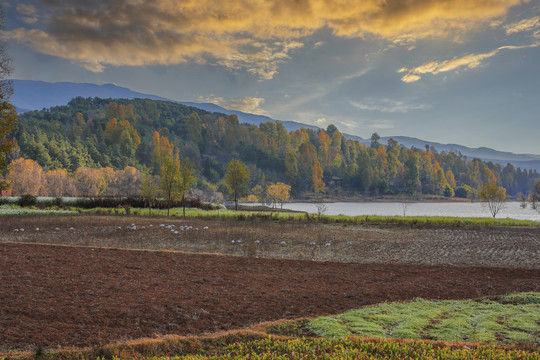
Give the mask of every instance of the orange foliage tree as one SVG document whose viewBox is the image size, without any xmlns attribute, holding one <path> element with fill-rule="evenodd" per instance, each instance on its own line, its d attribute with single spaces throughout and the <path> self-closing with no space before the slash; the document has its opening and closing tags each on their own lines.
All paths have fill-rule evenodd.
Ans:
<svg viewBox="0 0 540 360">
<path fill-rule="evenodd" d="M 38 195 L 42 186 L 43 175 L 43 171 L 40 165 L 36 161 L 28 159 L 19 158 L 11 162 L 8 168 L 7 180 L 12 187 L 13 195 L 19 196 L 24 194 L 28 194 L 36 196 Z"/>
<path fill-rule="evenodd" d="M 313 190 L 317 193 L 323 192 L 325 188 L 325 184 L 323 181 L 323 171 L 318 161 L 316 161 L 313 166 L 312 175 Z"/>
</svg>

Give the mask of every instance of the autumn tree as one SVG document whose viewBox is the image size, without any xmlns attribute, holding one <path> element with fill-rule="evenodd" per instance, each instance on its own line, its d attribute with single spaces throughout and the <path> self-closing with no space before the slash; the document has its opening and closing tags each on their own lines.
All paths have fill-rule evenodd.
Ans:
<svg viewBox="0 0 540 360">
<path fill-rule="evenodd" d="M 269 199 L 271 199 L 273 204 L 279 203 L 282 210 L 284 203 L 288 201 L 290 194 L 291 186 L 280 182 L 268 185 L 266 193 Z"/>
<path fill-rule="evenodd" d="M 238 210 L 238 198 L 242 196 L 246 192 L 247 188 L 247 184 L 250 178 L 249 170 L 246 165 L 242 162 L 238 160 L 233 160 L 228 164 L 225 176 L 225 183 L 227 187 L 233 196 L 235 204 L 235 210 Z"/>
<path fill-rule="evenodd" d="M 152 162 L 154 165 L 154 173 L 158 173 L 161 165 L 162 159 L 169 156 L 173 157 L 173 151 L 174 145 L 170 143 L 167 137 L 160 136 L 160 135 L 156 130 L 153 134 L 152 141 L 153 150 L 152 155 Z"/>
<path fill-rule="evenodd" d="M 489 182 L 483 183 L 479 191 L 479 195 L 481 200 L 488 208 L 494 219 L 498 213 L 503 207 L 506 201 L 506 189 L 497 185 L 495 178 Z"/>
<path fill-rule="evenodd" d="M 14 107 L 9 101 L 9 99 L 12 93 L 12 87 L 11 82 L 7 80 L 12 70 L 10 57 L 7 54 L 6 48 L 4 43 L 0 43 L 0 177 L 4 173 L 8 166 L 8 163 L 5 155 L 11 151 L 16 141 L 8 137 L 8 136 L 14 128 L 17 118 L 17 114 Z M 4 29 L 4 20 L 2 4 L 0 4 L 0 31 Z M 4 181 L 0 181 L 0 191 L 8 188 L 8 184 Z"/>
<path fill-rule="evenodd" d="M 119 122 L 114 118 L 107 123 L 104 134 L 105 138 L 111 146 L 118 146 L 120 154 L 128 158 L 133 158 L 137 149 L 141 142 L 140 138 L 135 128 L 130 124 L 128 120 L 123 120 Z"/>
<path fill-rule="evenodd" d="M 298 167 L 296 157 L 292 151 L 287 151 L 285 155 L 285 166 L 286 172 L 285 174 L 287 178 L 290 182 L 294 184 L 296 180 L 296 178 L 298 174 Z"/>
<path fill-rule="evenodd" d="M 43 172 L 41 167 L 35 160 L 20 158 L 11 162 L 8 168 L 7 180 L 12 188 L 13 194 L 18 196 L 26 194 L 37 196 L 39 193 L 42 186 L 42 182 Z"/>
<path fill-rule="evenodd" d="M 180 161 L 179 165 L 178 186 L 178 190 L 182 197 L 183 213 L 184 218 L 185 216 L 185 211 L 186 205 L 185 194 L 195 183 L 196 179 L 195 174 L 195 170 L 193 165 L 189 159 L 185 159 Z"/>
<path fill-rule="evenodd" d="M 265 196 L 265 192 L 261 185 L 257 185 L 251 189 L 251 192 L 252 194 L 255 198 L 256 202 L 258 202 L 262 205 L 264 201 Z"/>
<path fill-rule="evenodd" d="M 312 179 L 313 189 L 316 193 L 320 193 L 324 191 L 325 187 L 325 183 L 323 181 L 323 171 L 318 161 L 316 161 L 312 169 Z"/>
<path fill-rule="evenodd" d="M 151 175 L 146 173 L 141 176 L 141 180 L 139 190 L 139 192 L 142 198 L 149 207 L 149 215 L 151 215 L 151 210 L 157 203 L 157 201 L 160 191 L 159 181 L 156 176 Z"/>
<path fill-rule="evenodd" d="M 58 169 L 54 170 L 50 170 L 46 172 L 44 178 L 43 191 L 44 195 L 54 197 L 71 196 L 75 194 L 75 187 L 72 181 L 71 174 L 68 173 L 66 169 Z"/>
<path fill-rule="evenodd" d="M 167 216 L 169 216 L 171 204 L 173 199 L 177 198 L 179 189 L 180 173 L 180 166 L 179 157 L 178 153 L 174 156 L 166 156 L 162 158 L 160 163 L 159 178 L 160 187 L 164 196 L 167 200 Z"/>
<path fill-rule="evenodd" d="M 133 197 L 139 195 L 139 191 L 141 179 L 141 175 L 139 171 L 135 168 L 131 166 L 128 166 L 122 170 L 116 171 L 116 185 L 117 193 L 121 195 L 129 197 Z"/>
<path fill-rule="evenodd" d="M 73 179 L 76 190 L 78 196 L 83 197 L 97 197 L 101 195 L 106 191 L 107 187 L 107 182 L 103 175 L 103 172 L 98 169 L 96 169 L 85 167 L 79 167 L 73 175 Z"/>
</svg>

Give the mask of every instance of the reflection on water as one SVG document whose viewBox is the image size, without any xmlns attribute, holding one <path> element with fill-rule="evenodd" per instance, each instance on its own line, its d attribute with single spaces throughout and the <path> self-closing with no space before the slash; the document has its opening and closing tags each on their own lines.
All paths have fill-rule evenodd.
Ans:
<svg viewBox="0 0 540 360">
<path fill-rule="evenodd" d="M 462 202 L 456 203 L 452 202 L 434 203 L 408 203 L 405 205 L 399 202 L 351 203 L 339 202 L 337 203 L 326 203 L 327 210 L 325 215 L 339 215 L 358 216 L 363 215 L 402 216 L 404 213 L 408 216 L 441 216 L 464 217 L 491 217 L 489 210 L 480 203 Z M 540 221 L 540 212 L 529 208 L 522 209 L 519 202 L 507 202 L 504 207 L 497 216 L 497 218 L 511 218 L 516 219 Z M 311 203 L 286 203 L 283 207 L 289 209 L 313 213 L 317 213 L 317 208 L 315 204 Z"/>
</svg>

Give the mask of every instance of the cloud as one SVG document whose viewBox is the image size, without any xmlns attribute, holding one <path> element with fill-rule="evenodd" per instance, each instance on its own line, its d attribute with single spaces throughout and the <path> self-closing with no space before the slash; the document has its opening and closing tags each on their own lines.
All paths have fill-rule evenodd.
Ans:
<svg viewBox="0 0 540 360">
<path fill-rule="evenodd" d="M 266 111 L 260 107 L 265 102 L 265 98 L 254 97 L 228 98 L 221 97 L 213 95 L 210 95 L 205 97 L 199 97 L 198 101 L 210 102 L 223 107 L 229 110 L 234 110 L 249 113 L 261 115 L 267 115 Z"/>
<path fill-rule="evenodd" d="M 16 6 L 16 10 L 20 13 L 24 15 L 31 16 L 36 14 L 38 12 L 37 11 L 36 7 L 30 4 L 19 4 Z"/>
<path fill-rule="evenodd" d="M 24 22 L 28 24 L 35 24 L 38 20 L 38 18 L 36 17 L 26 17 L 27 16 L 19 18 Z"/>
<path fill-rule="evenodd" d="M 364 123 L 364 125 L 371 129 L 378 130 L 382 130 L 391 129 L 395 127 L 394 122 L 390 120 L 382 120 L 378 119 L 380 120 L 375 120 L 369 121 Z"/>
<path fill-rule="evenodd" d="M 353 106 L 362 110 L 371 111 L 375 111 L 389 113 L 404 113 L 408 112 L 412 110 L 419 110 L 426 109 L 428 106 L 422 104 L 418 105 L 413 104 L 409 104 L 403 101 L 397 101 L 389 99 L 381 99 L 367 98 L 362 102 L 358 102 L 352 101 L 349 103 Z"/>
<path fill-rule="evenodd" d="M 21 3 L 16 8 L 25 15 L 39 14 L 42 19 L 33 28 L 29 20 L 27 27 L 3 32 L 2 37 L 23 43 L 42 53 L 67 59 L 78 63 L 92 71 L 102 71 L 108 66 L 170 65 L 186 62 L 209 63 L 226 67 L 234 71 L 243 70 L 263 80 L 275 78 L 281 64 L 306 43 L 306 38 L 322 28 L 330 28 L 335 36 L 365 38 L 375 37 L 398 43 L 409 43 L 421 38 L 439 38 L 458 39 L 468 31 L 488 23 L 507 13 L 509 8 L 527 0 L 449 0 L 444 2 L 437 0 L 387 0 L 342 0 L 338 1 L 318 0 L 263 0 L 256 2 L 249 0 L 95 0 L 91 1 L 73 0 L 43 0 L 42 8 L 36 9 L 32 5 Z"/>
<path fill-rule="evenodd" d="M 435 75 L 443 72 L 447 72 L 464 68 L 472 69 L 481 65 L 483 60 L 487 59 L 496 55 L 502 50 L 515 50 L 528 48 L 532 48 L 540 46 L 540 42 L 539 42 L 528 45 L 518 46 L 502 46 L 488 53 L 476 54 L 469 54 L 462 57 L 436 62 L 438 61 L 431 61 L 423 64 L 415 68 L 409 69 L 405 67 L 398 70 L 398 73 L 407 73 L 400 79 L 404 82 L 408 83 L 417 81 L 421 79 L 420 75 L 427 74 L 431 74 Z"/>
<path fill-rule="evenodd" d="M 327 123 L 327 119 L 323 117 L 320 118 L 319 118 L 315 121 L 315 125 L 320 126 L 325 125 L 323 124 Z"/>
<path fill-rule="evenodd" d="M 536 30 L 540 28 L 540 16 L 536 16 L 538 17 L 528 18 L 530 19 L 524 19 L 516 23 L 511 24 L 504 26 L 504 30 L 505 29 L 507 34 L 511 34 L 516 33 L 527 31 L 532 31 Z"/>
</svg>

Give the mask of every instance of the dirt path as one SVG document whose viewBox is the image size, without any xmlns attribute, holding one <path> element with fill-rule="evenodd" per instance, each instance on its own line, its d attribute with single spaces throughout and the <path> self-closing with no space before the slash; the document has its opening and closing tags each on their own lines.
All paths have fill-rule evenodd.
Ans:
<svg viewBox="0 0 540 360">
<path fill-rule="evenodd" d="M 262 321 L 336 313 L 364 305 L 396 300 L 409 300 L 418 297 L 433 299 L 460 299 L 522 291 L 540 291 L 540 270 L 469 267 L 442 267 L 418 265 L 358 264 L 285 260 L 149 251 L 138 251 L 26 244 L 0 244 L 0 343 L 2 348 L 25 348 L 38 345 L 49 347 L 93 345 L 166 333 L 185 334 L 212 332 L 222 329 L 243 328 Z"/>
</svg>

